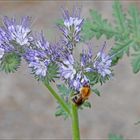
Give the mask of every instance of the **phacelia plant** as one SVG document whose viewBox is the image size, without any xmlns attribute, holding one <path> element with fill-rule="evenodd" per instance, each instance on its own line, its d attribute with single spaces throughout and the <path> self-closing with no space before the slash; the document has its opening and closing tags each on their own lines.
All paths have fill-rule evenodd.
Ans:
<svg viewBox="0 0 140 140">
<path fill-rule="evenodd" d="M 62 11 L 63 17 L 57 25 L 57 26 L 61 33 L 60 39 L 54 43 L 48 41 L 43 33 L 43 32 L 38 33 L 34 33 L 31 28 L 31 18 L 27 16 L 22 18 L 21 21 L 18 21 L 14 18 L 3 17 L 3 25 L 0 29 L 0 69 L 8 73 L 15 72 L 18 68 L 22 59 L 26 61 L 33 74 L 35 78 L 43 83 L 54 97 L 58 103 L 58 106 L 55 115 L 58 116 L 64 116 L 65 120 L 68 117 L 72 119 L 72 124 L 73 140 L 79 140 L 80 138 L 78 115 L 78 110 L 87 107 L 92 107 L 88 100 L 92 92 L 100 96 L 100 93 L 96 87 L 97 84 L 103 84 L 113 76 L 113 66 L 117 64 L 118 60 L 122 58 L 123 54 L 129 52 L 130 48 L 133 48 L 135 52 L 132 57 L 133 57 L 132 62 L 133 70 L 136 74 L 140 69 L 140 18 L 138 10 L 134 6 L 130 6 L 128 12 L 129 16 L 127 17 L 123 12 L 121 5 L 119 1 L 115 1 L 113 7 L 113 15 L 115 18 L 115 26 L 113 26 L 107 21 L 109 20 L 104 20 L 98 12 L 93 10 L 91 12 L 92 19 L 84 19 L 80 14 L 80 9 L 75 8 L 71 14 L 68 10 L 63 9 Z M 98 52 L 95 54 L 93 46 L 86 43 L 84 43 L 93 38 L 94 36 L 98 39 L 103 35 L 105 35 L 107 39 L 113 38 L 115 41 L 115 46 L 112 46 L 110 51 L 107 53 L 105 50 L 107 46 L 107 41 L 100 45 Z M 74 51 L 77 46 L 79 42 L 83 42 L 84 47 L 79 53 L 75 54 Z M 55 90 L 50 86 L 53 81 L 56 85 L 60 94 L 57 94 Z M 61 84 L 57 83 L 57 79 L 61 80 Z"/>
</svg>

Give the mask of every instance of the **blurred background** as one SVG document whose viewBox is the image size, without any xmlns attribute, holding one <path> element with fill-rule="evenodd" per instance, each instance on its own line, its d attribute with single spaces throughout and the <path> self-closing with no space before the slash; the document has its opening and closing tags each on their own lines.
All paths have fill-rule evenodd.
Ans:
<svg viewBox="0 0 140 140">
<path fill-rule="evenodd" d="M 16 73 L 12 74 L 6 74 L 3 72 L 0 73 L 0 139 L 9 138 L 18 139 L 22 138 L 49 139 L 66 139 L 71 138 L 71 124 L 70 120 L 65 121 L 62 117 L 55 118 L 54 112 L 57 105 L 55 101 L 50 94 L 42 84 L 38 82 L 34 79 L 33 75 L 30 75 L 30 72 L 25 62 L 23 62 L 21 66 Z M 132 73 L 132 69 L 130 65 L 130 60 L 125 56 L 114 69 L 115 77 L 99 88 L 101 92 L 101 97 L 97 97 L 96 95 L 92 95 L 90 99 L 93 108 L 84 110 L 79 112 L 80 119 L 81 137 L 87 139 L 96 139 L 107 138 L 109 133 L 113 133 L 125 136 L 123 138 L 136 139 L 134 138 L 140 139 L 140 125 L 134 125 L 134 123 L 140 120 L 140 90 L 138 89 L 140 84 L 140 73 L 136 74 L 136 75 Z M 5 15 L 12 17 L 19 17 L 28 15 L 32 17 L 33 19 L 32 27 L 34 31 L 38 31 L 43 30 L 46 34 L 49 41 L 57 41 L 58 37 L 58 31 L 56 28 L 55 23 L 61 16 L 61 12 L 60 10 L 61 6 L 68 7 L 66 8 L 71 9 L 76 4 L 82 7 L 82 11 L 81 15 L 85 17 L 89 17 L 89 9 L 95 9 L 99 10 L 102 14 L 104 18 L 107 18 L 113 21 L 111 13 L 112 13 L 112 0 L 92 1 L 59 1 L 57 0 L 53 1 L 49 1 L 41 0 L 43 1 L 20 0 L 18 1 L 6 0 L 4 1 L 0 1 L 0 12 L 1 18 Z M 140 9 L 140 2 L 138 1 L 122 1 L 123 7 L 125 11 L 130 3 L 135 3 Z M 91 42 L 93 45 L 98 46 L 102 45 L 105 39 L 103 38 L 97 41 L 94 38 Z M 106 42 L 111 45 L 113 42 Z"/>
</svg>

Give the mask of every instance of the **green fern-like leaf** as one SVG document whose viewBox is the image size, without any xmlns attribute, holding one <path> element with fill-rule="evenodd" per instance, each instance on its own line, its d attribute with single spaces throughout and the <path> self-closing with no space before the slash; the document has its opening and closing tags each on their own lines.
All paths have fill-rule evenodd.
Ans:
<svg viewBox="0 0 140 140">
<path fill-rule="evenodd" d="M 20 65 L 21 61 L 21 56 L 20 56 L 14 52 L 9 53 L 5 54 L 2 60 L 0 65 L 0 69 L 6 72 L 7 73 L 15 72 Z"/>
<path fill-rule="evenodd" d="M 122 58 L 124 53 L 128 53 L 129 52 L 129 48 L 134 45 L 132 44 L 135 43 L 131 40 L 127 39 L 128 40 L 123 40 L 122 43 L 117 43 L 117 41 L 115 46 L 111 48 L 110 55 L 113 56 L 112 59 L 112 66 L 117 64 L 120 59 Z"/>
<path fill-rule="evenodd" d="M 61 99 L 62 97 L 64 101 L 65 99 L 65 101 L 70 108 L 69 97 L 72 91 L 70 91 L 72 90 L 68 88 L 63 84 L 60 85 L 57 85 L 57 88 L 59 93 L 61 97 Z M 63 119 L 67 119 L 69 115 L 66 111 L 65 113 L 65 110 L 58 104 L 57 108 L 56 109 L 55 116 L 60 117 L 58 116 L 62 116 L 65 118 Z"/>
<path fill-rule="evenodd" d="M 114 25 L 111 25 L 109 21 L 105 19 L 103 19 L 100 13 L 94 10 L 92 10 L 90 11 L 91 19 L 87 19 L 84 25 L 84 27 L 82 32 L 83 36 L 83 40 L 89 40 L 95 37 L 98 39 L 100 39 L 102 35 L 105 35 L 107 39 L 114 39 L 115 42 L 113 47 L 112 47 L 110 51 L 110 55 L 112 58 L 112 66 L 116 65 L 121 58 L 122 58 L 124 54 L 126 54 L 131 57 L 132 51 L 132 47 L 134 51 L 134 54 L 132 58 L 132 62 L 133 72 L 136 73 L 140 71 L 139 64 L 140 56 L 140 13 L 137 7 L 133 5 L 130 5 L 127 12 L 125 14 L 123 8 L 119 0 L 115 0 L 112 7 L 113 9 L 113 15 L 115 23 Z M 99 78 L 102 83 L 102 79 L 99 77 L 94 77 L 93 75 L 91 80 L 93 83 L 94 84 L 98 83 L 99 80 Z M 104 78 L 103 81 L 105 81 Z"/>
<path fill-rule="evenodd" d="M 132 63 L 133 72 L 136 73 L 140 71 L 140 13 L 137 8 L 136 6 L 132 5 L 130 5 L 128 10 L 130 17 L 128 20 L 129 25 L 129 29 L 131 33 L 131 37 L 134 41 L 134 46 L 133 44 L 134 51 L 137 53 L 132 54 L 132 61 L 131 65 Z"/>
<path fill-rule="evenodd" d="M 91 103 L 89 101 L 85 101 L 82 106 L 83 107 L 87 108 L 91 108 Z"/>
<path fill-rule="evenodd" d="M 71 92 L 71 89 L 68 88 L 63 84 L 59 85 L 57 85 L 58 91 L 60 94 L 65 96 L 66 94 L 67 96 L 71 94 L 72 90 Z"/>
<path fill-rule="evenodd" d="M 93 20 L 94 18 L 93 23 L 94 26 L 95 24 L 95 28 L 91 29 L 94 33 L 95 30 L 96 34 L 96 38 L 99 39 L 105 32 L 105 34 L 108 39 L 112 37 L 115 31 L 113 29 L 111 24 L 109 23 L 108 23 L 107 19 L 103 19 L 101 15 L 102 14 L 100 14 L 96 11 L 92 11 L 91 9 L 91 13 L 90 11 L 92 18 Z M 101 32 L 96 32 L 99 31 Z"/>
<path fill-rule="evenodd" d="M 113 29 L 111 24 L 110 23 L 109 24 L 107 20 L 102 18 L 101 14 L 100 14 L 96 11 L 95 10 L 91 10 L 90 13 L 90 14 L 92 18 L 91 20 L 89 19 L 86 20 L 84 24 L 82 32 L 83 38 L 83 40 L 89 40 L 94 37 L 96 37 L 98 39 L 103 35 L 105 35 L 108 39 L 112 37 L 113 37 L 113 36 L 115 32 Z"/>
<path fill-rule="evenodd" d="M 140 15 L 138 10 L 136 6 L 132 5 L 130 5 L 128 10 L 129 16 L 130 14 L 130 19 L 128 19 L 129 27 L 129 29 L 131 33 L 134 40 L 140 42 L 139 39 L 140 41 Z"/>
<path fill-rule="evenodd" d="M 140 52 L 136 54 L 133 54 L 132 65 L 134 74 L 135 73 L 136 73 L 140 71 Z"/>
<path fill-rule="evenodd" d="M 97 88 L 93 88 L 95 89 L 92 89 L 92 92 L 98 96 L 100 96 L 100 92 Z"/>
<path fill-rule="evenodd" d="M 66 112 L 65 111 L 59 104 L 56 109 L 55 116 L 58 117 L 63 116 L 64 118 L 65 121 L 69 116 L 70 115 Z"/>
<path fill-rule="evenodd" d="M 127 24 L 125 15 L 123 11 L 122 6 L 120 2 L 121 1 L 115 0 L 114 4 L 113 5 L 113 15 L 115 18 L 116 25 L 116 29 L 120 32 L 125 33 L 123 32 L 127 31 Z"/>
<path fill-rule="evenodd" d="M 86 19 L 84 22 L 82 30 L 82 41 L 84 41 L 84 42 L 88 40 L 91 40 L 95 35 L 95 33 L 91 30 L 93 27 L 92 28 L 93 24 L 89 19 Z"/>
<path fill-rule="evenodd" d="M 108 139 L 109 140 L 124 140 L 123 136 L 114 134 L 109 134 Z"/>
</svg>

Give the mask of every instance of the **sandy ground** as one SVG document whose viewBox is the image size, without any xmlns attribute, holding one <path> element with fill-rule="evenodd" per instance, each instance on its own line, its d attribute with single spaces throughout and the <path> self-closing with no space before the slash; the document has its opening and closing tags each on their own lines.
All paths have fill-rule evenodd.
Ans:
<svg viewBox="0 0 140 140">
<path fill-rule="evenodd" d="M 24 61 L 19 70 L 14 74 L 6 74 L 2 72 L 0 74 L 0 139 L 9 138 L 18 138 L 16 139 L 25 138 L 33 138 L 37 139 L 41 138 L 52 139 L 62 139 L 71 138 L 71 125 L 70 120 L 64 121 L 63 118 L 55 118 L 54 111 L 56 107 L 56 103 L 52 97 L 42 84 L 36 81 L 31 74 Z M 138 88 L 140 80 L 140 74 L 134 75 L 131 68 L 130 64 L 130 60 L 125 56 L 124 59 L 114 68 L 115 76 L 112 80 L 108 82 L 100 88 L 102 94 L 101 98 L 94 95 L 90 98 L 92 105 L 92 109 L 87 109 L 79 112 L 80 119 L 81 137 L 86 139 L 88 138 L 92 139 L 95 138 L 107 138 L 109 133 L 122 134 L 126 138 L 136 138 L 140 139 L 140 125 L 133 125 L 136 121 L 140 120 L 140 92 Z M 19 17 L 24 15 L 28 15 L 33 17 L 33 28 L 35 31 L 44 30 L 49 40 L 57 40 L 58 37 L 55 31 L 56 31 L 54 23 L 59 18 L 61 14 L 60 9 L 61 5 L 70 8 L 77 2 L 71 1 L 28 1 L 29 0 L 24 1 L 20 0 L 20 2 L 16 1 L 12 1 L 0 1 L 0 15 L 2 16 L 7 15 L 11 17 Z M 99 9 L 103 15 L 103 16 L 112 20 L 111 11 L 112 13 L 112 1 L 80 1 L 77 3 L 83 7 L 82 13 L 85 17 L 89 16 L 89 9 Z M 125 10 L 129 3 L 133 2 L 131 1 L 122 1 Z M 103 39 L 99 41 L 93 41 L 92 43 L 96 45 L 100 45 L 104 40 Z M 135 2 L 140 8 L 140 2 L 136 1 Z"/>
</svg>

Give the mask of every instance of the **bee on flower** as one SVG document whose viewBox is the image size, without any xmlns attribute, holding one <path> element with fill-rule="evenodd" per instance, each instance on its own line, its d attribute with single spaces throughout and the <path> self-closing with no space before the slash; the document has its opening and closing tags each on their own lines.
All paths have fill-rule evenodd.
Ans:
<svg viewBox="0 0 140 140">
<path fill-rule="evenodd" d="M 80 61 L 74 59 L 74 58 L 73 54 L 69 53 L 66 54 L 63 58 L 60 64 L 60 75 L 64 81 L 68 84 L 71 89 L 75 91 L 75 93 L 72 97 L 72 101 L 79 106 L 79 105 L 83 104 L 84 101 L 87 100 L 90 95 L 90 83 L 90 77 L 87 76 L 87 73 L 91 73 L 94 74 L 90 76 L 102 75 L 100 76 L 104 78 L 107 76 L 111 76 L 112 73 L 111 68 L 111 63 L 112 61 L 110 56 L 105 54 L 104 50 L 106 45 L 105 43 L 102 48 L 97 54 L 96 56 L 93 56 L 93 52 L 91 48 L 92 47 L 88 47 L 88 50 L 83 49 L 81 54 L 80 55 Z"/>
</svg>

